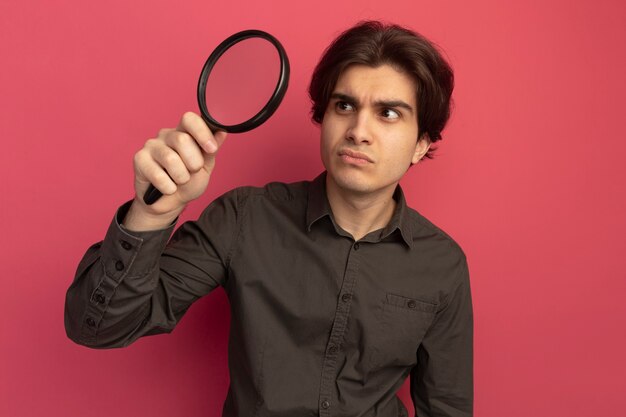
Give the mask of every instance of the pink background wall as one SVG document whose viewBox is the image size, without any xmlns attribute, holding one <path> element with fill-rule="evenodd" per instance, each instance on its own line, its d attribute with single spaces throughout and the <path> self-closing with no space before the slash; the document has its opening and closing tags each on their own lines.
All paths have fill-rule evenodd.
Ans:
<svg viewBox="0 0 626 417">
<path fill-rule="evenodd" d="M 624 98 L 626 94 L 626 7 L 621 0 L 541 1 L 409 1 L 321 0 L 313 2 L 277 1 L 67 1 L 1 1 L 0 6 L 0 216 L 2 236 L 0 242 L 0 416 L 219 416 L 227 388 L 226 345 L 229 318 L 226 298 L 220 289 L 196 303 L 172 335 L 144 338 L 127 349 L 102 351 L 76 346 L 66 338 L 63 326 L 64 295 L 84 250 L 102 237 L 118 205 L 132 197 L 132 155 L 162 127 L 174 126 L 184 110 L 195 110 L 196 77 L 207 55 L 221 40 L 235 31 L 251 28 L 265 29 L 281 39 L 293 64 L 290 88 L 280 109 L 268 123 L 252 133 L 231 136 L 221 152 L 211 189 L 185 212 L 185 219 L 193 218 L 218 194 L 240 185 L 314 178 L 322 169 L 318 154 L 318 129 L 309 122 L 306 89 L 311 72 L 322 50 L 339 32 L 362 18 L 380 18 L 413 27 L 444 47 L 456 73 L 455 110 L 436 159 L 419 165 L 402 180 L 409 203 L 457 239 L 469 256 L 475 315 L 475 410 L 477 416 L 622 416 L 626 405 L 624 394 L 626 331 L 624 254 L 626 229 Z M 411 407 L 406 384 L 401 397 Z"/>
</svg>

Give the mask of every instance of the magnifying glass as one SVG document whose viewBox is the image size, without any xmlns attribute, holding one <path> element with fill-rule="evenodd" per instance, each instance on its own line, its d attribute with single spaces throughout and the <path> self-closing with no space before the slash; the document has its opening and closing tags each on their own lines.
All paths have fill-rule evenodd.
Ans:
<svg viewBox="0 0 626 417">
<path fill-rule="evenodd" d="M 199 80 L 197 90 L 197 98 L 201 116 L 212 131 L 223 130 L 229 133 L 239 133 L 248 131 L 257 127 L 266 121 L 276 111 L 286 92 L 288 84 L 290 67 L 285 50 L 276 38 L 266 32 L 258 30 L 246 30 L 227 37 L 211 54 L 204 65 Z M 151 184 L 144 195 L 144 202 L 150 206 L 161 197 L 162 193 Z"/>
</svg>

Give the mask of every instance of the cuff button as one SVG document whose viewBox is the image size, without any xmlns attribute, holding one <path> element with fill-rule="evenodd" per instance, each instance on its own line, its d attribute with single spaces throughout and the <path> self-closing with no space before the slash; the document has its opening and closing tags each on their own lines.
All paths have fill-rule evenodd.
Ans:
<svg viewBox="0 0 626 417">
<path fill-rule="evenodd" d="M 115 264 L 115 266 L 116 270 L 121 271 L 124 269 L 124 265 L 122 261 L 118 260 Z"/>
<path fill-rule="evenodd" d="M 94 300 L 99 304 L 103 304 L 105 301 L 105 296 L 101 293 L 96 293 L 94 296 Z"/>
</svg>

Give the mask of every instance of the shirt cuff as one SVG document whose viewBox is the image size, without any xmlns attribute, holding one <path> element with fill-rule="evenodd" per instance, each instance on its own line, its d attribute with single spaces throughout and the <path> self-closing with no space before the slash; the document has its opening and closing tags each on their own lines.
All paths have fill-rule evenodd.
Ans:
<svg viewBox="0 0 626 417">
<path fill-rule="evenodd" d="M 121 224 L 132 203 L 132 199 L 119 207 L 109 227 L 102 245 L 102 258 L 105 274 L 119 283 L 126 276 L 133 277 L 146 275 L 155 267 L 175 227 L 178 217 L 165 229 L 150 231 L 136 232 L 125 229 Z"/>
</svg>

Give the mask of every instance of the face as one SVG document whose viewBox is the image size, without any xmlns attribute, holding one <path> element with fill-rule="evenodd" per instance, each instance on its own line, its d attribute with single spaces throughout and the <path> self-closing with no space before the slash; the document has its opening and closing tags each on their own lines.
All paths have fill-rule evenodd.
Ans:
<svg viewBox="0 0 626 417">
<path fill-rule="evenodd" d="M 418 133 L 416 91 L 415 81 L 407 74 L 400 72 L 388 65 L 384 65 L 374 68 L 361 65 L 354 65 L 347 68 L 340 76 L 333 91 L 321 124 L 321 157 L 328 174 L 329 185 L 347 192 L 362 194 L 385 192 L 393 193 L 398 182 L 412 163 L 417 163 L 430 147 L 427 139 L 417 140 Z"/>
</svg>

